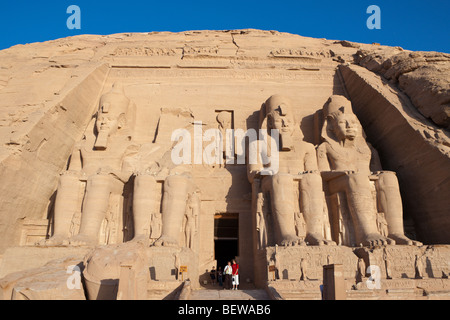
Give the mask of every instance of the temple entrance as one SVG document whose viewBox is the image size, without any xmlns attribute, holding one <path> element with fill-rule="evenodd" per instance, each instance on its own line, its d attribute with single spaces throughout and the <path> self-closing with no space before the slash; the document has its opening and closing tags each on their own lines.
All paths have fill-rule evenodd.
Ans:
<svg viewBox="0 0 450 320">
<path fill-rule="evenodd" d="M 228 261 L 230 261 L 234 258 L 239 255 L 239 215 L 236 213 L 225 213 L 223 214 L 216 214 L 214 222 L 214 246 L 215 258 L 217 261 L 217 268 L 220 267 L 223 269 Z"/>
</svg>

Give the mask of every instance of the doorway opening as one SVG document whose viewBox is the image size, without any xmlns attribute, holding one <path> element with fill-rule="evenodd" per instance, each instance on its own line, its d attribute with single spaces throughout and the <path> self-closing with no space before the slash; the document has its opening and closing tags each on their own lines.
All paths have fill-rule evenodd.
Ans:
<svg viewBox="0 0 450 320">
<path fill-rule="evenodd" d="M 214 222 L 214 246 L 215 258 L 217 261 L 217 270 L 220 266 L 223 270 L 228 261 L 230 261 L 239 255 L 239 215 L 236 213 L 225 213 L 221 214 L 216 214 Z"/>
</svg>

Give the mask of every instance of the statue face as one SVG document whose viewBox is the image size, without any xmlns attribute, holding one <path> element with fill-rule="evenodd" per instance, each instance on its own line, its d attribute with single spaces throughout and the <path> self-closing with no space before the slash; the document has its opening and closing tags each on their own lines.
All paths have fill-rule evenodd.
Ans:
<svg viewBox="0 0 450 320">
<path fill-rule="evenodd" d="M 118 119 L 116 119 L 109 114 L 107 113 L 99 112 L 96 124 L 98 132 L 104 131 L 108 131 L 110 134 L 118 129 Z"/>
<path fill-rule="evenodd" d="M 352 140 L 356 138 L 358 134 L 358 124 L 359 122 L 355 114 L 349 113 L 340 113 L 333 121 L 333 131 L 339 141 L 346 139 Z"/>
<path fill-rule="evenodd" d="M 98 114 L 96 124 L 96 128 L 99 133 L 104 132 L 110 134 L 115 133 L 118 129 L 122 127 L 125 117 L 124 110 L 122 113 L 122 109 L 120 105 L 115 105 L 114 102 L 105 102 L 100 108 Z"/>
<path fill-rule="evenodd" d="M 294 122 L 292 118 L 288 115 L 283 116 L 281 115 L 277 112 L 272 112 L 268 118 L 268 129 L 278 129 L 280 134 L 292 134 L 292 133 L 294 129 Z"/>
</svg>

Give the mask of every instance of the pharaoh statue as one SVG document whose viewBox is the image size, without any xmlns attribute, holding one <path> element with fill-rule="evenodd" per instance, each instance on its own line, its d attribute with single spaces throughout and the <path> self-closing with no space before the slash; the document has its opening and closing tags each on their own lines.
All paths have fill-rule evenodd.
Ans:
<svg viewBox="0 0 450 320">
<path fill-rule="evenodd" d="M 283 245 L 294 245 L 308 243 L 312 245 L 335 244 L 323 237 L 324 225 L 322 181 L 318 170 L 316 153 L 313 145 L 303 141 L 300 129 L 295 125 L 293 114 L 290 108 L 290 103 L 288 99 L 279 95 L 273 95 L 262 106 L 260 113 L 260 129 L 267 129 L 269 135 L 274 129 L 278 130 L 280 141 L 277 146 L 278 150 L 269 150 L 272 155 L 277 151 L 279 160 L 278 171 L 267 174 L 266 166 L 261 160 L 254 164 L 250 162 L 248 166 L 248 178 L 251 184 L 257 183 L 261 185 L 261 192 L 269 198 L 271 213 L 274 219 L 274 224 L 273 228 L 276 244 Z M 297 212 L 302 212 L 306 223 L 306 236 L 304 240 L 296 234 L 295 217 Z M 294 186 L 295 181 L 299 181 L 300 193 Z M 258 192 L 255 187 L 253 192 Z"/>
<path fill-rule="evenodd" d="M 159 237 L 154 244 L 156 246 L 162 246 L 177 247 L 181 244 L 179 242 L 180 232 L 183 228 L 183 222 L 185 218 L 187 210 L 195 211 L 187 214 L 194 214 L 198 214 L 200 205 L 196 195 L 192 195 L 196 190 L 189 168 L 185 166 L 181 165 L 170 170 L 169 174 L 164 181 L 164 189 L 162 203 L 162 227 L 160 239 Z M 192 229 L 191 221 L 195 220 L 189 220 L 188 232 L 194 233 Z"/>
<path fill-rule="evenodd" d="M 93 127 L 95 135 L 86 135 L 81 143 L 77 145 L 71 157 L 67 170 L 62 173 L 59 182 L 55 201 L 54 218 L 54 232 L 52 237 L 39 243 L 41 245 L 97 245 L 99 241 L 99 232 L 109 206 L 111 193 L 121 195 L 125 184 L 132 175 L 133 170 L 130 160 L 136 152 L 137 148 L 131 141 L 132 136 L 130 131 L 133 126 L 134 116 L 133 108 L 134 106 L 124 93 L 123 86 L 119 83 L 115 83 L 110 91 L 101 97 L 95 123 Z M 84 194 L 81 212 L 81 220 L 78 234 L 70 237 L 70 228 L 74 214 L 79 211 L 79 204 L 80 192 Z M 85 182 L 85 190 L 82 190 L 82 182 Z"/>
<path fill-rule="evenodd" d="M 199 191 L 195 186 L 191 177 L 191 165 L 176 165 L 170 160 L 172 148 L 159 148 L 161 146 L 143 145 L 138 154 L 134 159 L 137 163 L 133 166 L 139 168 L 135 174 L 134 180 L 133 203 L 134 241 L 149 244 L 151 239 L 156 240 L 152 245 L 177 247 L 181 245 L 180 240 L 189 248 L 193 249 L 198 227 L 198 218 L 200 211 L 200 198 Z M 159 206 L 161 194 L 158 184 L 162 181 L 162 205 Z M 180 237 L 180 231 L 184 233 L 184 237 Z"/>
<path fill-rule="evenodd" d="M 325 121 L 321 132 L 322 142 L 317 150 L 320 171 L 330 194 L 341 192 L 345 193 L 357 244 L 368 246 L 392 244 L 421 245 L 420 242 L 410 240 L 404 235 L 402 203 L 396 173 L 382 170 L 377 152 L 370 144 L 366 142 L 360 122 L 352 110 L 351 102 L 343 96 L 334 95 L 329 98 L 323 109 L 323 113 Z M 377 225 L 377 203 L 380 212 L 384 213 L 384 217 L 387 224 L 387 236 L 382 235 Z M 372 194 L 371 181 L 374 181 L 377 195 L 376 200 Z"/>
</svg>

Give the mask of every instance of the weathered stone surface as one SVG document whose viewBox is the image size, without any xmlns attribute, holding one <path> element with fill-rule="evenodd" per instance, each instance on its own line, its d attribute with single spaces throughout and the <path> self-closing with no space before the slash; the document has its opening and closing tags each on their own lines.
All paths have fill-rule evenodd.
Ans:
<svg viewBox="0 0 450 320">
<path fill-rule="evenodd" d="M 420 239 L 429 244 L 443 243 L 448 244 L 450 240 L 448 233 L 443 230 L 449 229 L 448 210 L 450 199 L 441 195 L 449 193 L 450 187 L 450 147 L 450 141 L 445 130 L 439 129 L 421 116 L 405 95 L 378 76 L 360 66 L 350 65 L 341 67 L 342 74 L 355 112 L 358 116 L 370 141 L 379 152 L 380 157 L 385 169 L 397 172 L 405 208 L 405 213 L 414 219 L 416 231 Z"/>
<path fill-rule="evenodd" d="M 425 117 L 429 118 L 437 125 L 448 129 L 450 124 L 450 54 L 434 52 L 400 52 L 382 51 L 360 51 L 357 53 L 359 64 L 364 67 L 383 76 L 387 79 L 398 85 L 401 90 L 406 93 L 416 107 Z"/>
<path fill-rule="evenodd" d="M 292 298 L 319 298 L 325 265 L 340 282 L 350 298 L 416 298 L 431 293 L 447 297 L 448 285 L 443 262 L 450 253 L 440 248 L 429 260 L 433 273 L 430 280 L 420 278 L 425 272 L 419 256 L 425 249 L 422 244 L 450 243 L 448 231 L 450 143 L 448 135 L 448 105 L 449 55 L 437 53 L 417 53 L 391 47 L 308 38 L 274 31 L 248 30 L 133 33 L 104 36 L 81 36 L 15 47 L 0 52 L 0 250 L 2 256 L 0 276 L 19 270 L 24 273 L 5 282 L 6 298 L 85 298 L 64 290 L 62 265 L 58 264 L 29 272 L 51 260 L 51 252 L 62 258 L 73 252 L 83 253 L 96 248 L 84 261 L 88 298 L 147 299 L 177 298 L 185 280 L 189 279 L 192 292 L 210 278 L 211 267 L 223 267 L 227 259 L 238 259 L 241 283 L 264 288 L 273 275 L 267 269 L 274 263 L 279 274 L 268 290 Z M 394 245 L 398 253 L 417 251 L 414 267 L 420 276 L 414 278 L 408 268 L 404 287 L 398 274 L 388 281 L 383 295 L 377 291 L 367 292 L 356 279 L 364 277 L 363 261 L 355 252 Z M 244 131 L 280 129 L 282 142 L 268 151 L 280 155 L 277 170 L 266 175 L 274 163 L 249 163 L 250 153 L 209 142 L 221 139 L 248 147 L 237 137 L 227 136 L 227 128 Z M 187 164 L 174 161 L 180 153 L 191 156 Z M 186 149 L 172 136 L 182 131 Z M 55 273 L 53 280 L 43 276 L 40 282 L 35 275 Z"/>
<path fill-rule="evenodd" d="M 82 284 L 81 273 L 84 267 L 82 259 L 82 256 L 68 256 L 61 259 L 53 260 L 41 267 L 12 273 L 0 280 L 0 287 L 2 295 L 0 298 L 4 300 L 86 300 L 84 289 Z"/>
</svg>

